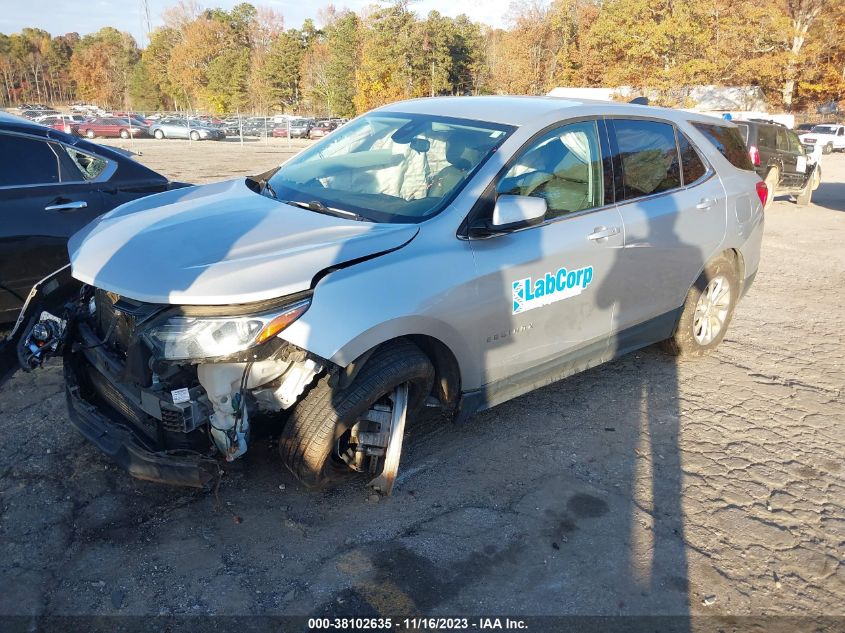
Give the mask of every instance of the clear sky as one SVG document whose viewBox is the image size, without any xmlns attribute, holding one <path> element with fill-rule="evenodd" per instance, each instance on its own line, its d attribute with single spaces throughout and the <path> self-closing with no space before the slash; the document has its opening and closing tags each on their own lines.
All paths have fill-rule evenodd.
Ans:
<svg viewBox="0 0 845 633">
<path fill-rule="evenodd" d="M 142 0 L 0 0 L 0 32 L 11 34 L 28 26 L 41 28 L 54 35 L 76 31 L 82 35 L 93 32 L 104 26 L 114 26 L 120 30 L 132 33 L 141 46 L 147 44 L 142 18 Z M 501 27 L 505 25 L 505 15 L 512 0 L 414 0 L 411 5 L 414 11 L 423 16 L 433 9 L 445 15 L 454 16 L 464 13 L 474 20 Z M 284 15 L 286 27 L 299 27 L 305 18 L 317 18 L 318 9 L 330 1 L 296 0 L 252 0 L 254 6 L 268 6 Z M 147 0 L 154 28 L 161 23 L 160 17 L 163 10 L 175 4 L 177 0 Z M 356 11 L 368 5 L 379 4 L 371 0 L 335 0 L 334 5 L 338 8 L 348 8 Z M 229 8 L 244 0 L 200 0 L 200 5 L 206 8 L 215 7 Z"/>
</svg>

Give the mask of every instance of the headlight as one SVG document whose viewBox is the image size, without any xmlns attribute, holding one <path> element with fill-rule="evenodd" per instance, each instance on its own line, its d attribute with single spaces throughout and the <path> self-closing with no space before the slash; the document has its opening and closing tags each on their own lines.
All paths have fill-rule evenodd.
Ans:
<svg viewBox="0 0 845 633">
<path fill-rule="evenodd" d="M 153 326 L 145 333 L 145 338 L 165 359 L 172 360 L 198 359 L 229 356 L 265 342 L 286 328 L 304 313 L 310 305 L 310 298 L 301 300 L 274 311 L 255 315 L 235 316 L 199 316 L 181 315 L 173 316 L 161 323 Z"/>
</svg>

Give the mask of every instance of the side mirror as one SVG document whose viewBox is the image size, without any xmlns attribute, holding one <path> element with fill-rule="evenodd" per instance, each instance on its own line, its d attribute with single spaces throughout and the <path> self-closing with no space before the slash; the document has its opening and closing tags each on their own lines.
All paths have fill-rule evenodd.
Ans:
<svg viewBox="0 0 845 633">
<path fill-rule="evenodd" d="M 493 210 L 492 225 L 493 230 L 506 231 L 522 228 L 538 224 L 542 222 L 547 211 L 547 203 L 545 199 L 537 197 L 512 195 L 500 195 L 497 199 Z"/>
</svg>

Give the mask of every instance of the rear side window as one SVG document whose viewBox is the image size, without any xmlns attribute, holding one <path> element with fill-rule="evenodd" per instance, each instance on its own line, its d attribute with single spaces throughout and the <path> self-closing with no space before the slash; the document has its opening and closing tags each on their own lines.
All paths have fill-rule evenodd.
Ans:
<svg viewBox="0 0 845 633">
<path fill-rule="evenodd" d="M 707 171 L 705 164 L 694 147 L 684 134 L 678 131 L 678 143 L 680 151 L 683 181 L 684 185 L 689 185 L 695 182 L 704 176 Z"/>
<path fill-rule="evenodd" d="M 790 152 L 800 154 L 804 154 L 803 148 L 797 135 L 791 130 L 787 130 L 786 133 L 788 139 L 789 147 Z"/>
<path fill-rule="evenodd" d="M 736 123 L 737 126 L 742 136 L 743 142 L 748 143 L 749 134 L 749 130 L 748 125 L 740 123 Z"/>
<path fill-rule="evenodd" d="M 747 149 L 737 128 L 722 125 L 696 122 L 691 124 L 707 138 L 720 153 L 735 167 L 749 171 L 754 171 Z"/>
<path fill-rule="evenodd" d="M 676 145 L 674 128 L 671 124 L 645 120 L 635 120 L 616 119 L 612 121 L 623 171 L 623 189 L 621 199 L 626 200 L 659 193 L 681 187 L 680 164 Z"/>
<path fill-rule="evenodd" d="M 60 170 L 61 164 L 57 151 L 50 143 L 36 139 L 19 137 L 12 135 L 0 135 L 3 150 L 0 154 L 0 186 L 51 184 L 60 182 Z"/>
<path fill-rule="evenodd" d="M 761 125 L 758 129 L 759 145 L 761 147 L 773 150 L 778 148 L 777 139 L 777 129 L 770 126 Z"/>
</svg>

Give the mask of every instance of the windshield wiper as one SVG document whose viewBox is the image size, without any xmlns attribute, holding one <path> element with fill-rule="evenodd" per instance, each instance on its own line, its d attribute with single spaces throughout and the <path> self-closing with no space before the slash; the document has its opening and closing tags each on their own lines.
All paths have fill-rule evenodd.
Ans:
<svg viewBox="0 0 845 633">
<path fill-rule="evenodd" d="M 298 206 L 315 212 L 337 217 L 362 221 L 368 221 L 368 219 L 358 214 L 353 212 L 335 208 L 330 208 L 318 200 L 308 201 L 282 200 L 283 203 Z"/>
</svg>

